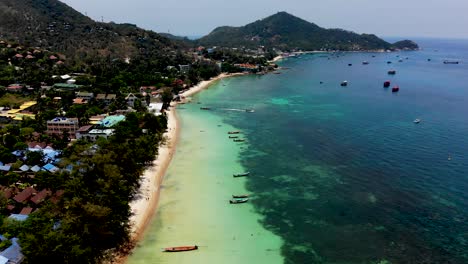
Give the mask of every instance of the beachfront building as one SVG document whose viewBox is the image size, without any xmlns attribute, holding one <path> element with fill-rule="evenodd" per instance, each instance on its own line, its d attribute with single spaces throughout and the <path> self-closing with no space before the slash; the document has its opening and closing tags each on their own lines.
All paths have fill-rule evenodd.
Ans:
<svg viewBox="0 0 468 264">
<path fill-rule="evenodd" d="M 148 111 L 151 113 L 152 113 L 157 116 L 162 114 L 161 112 L 162 106 L 163 108 L 163 103 L 150 103 L 148 107 Z"/>
<path fill-rule="evenodd" d="M 259 70 L 259 67 L 257 65 L 247 64 L 234 64 L 234 66 L 239 68 L 244 71 L 255 71 Z"/>
<path fill-rule="evenodd" d="M 97 139 L 102 137 L 103 138 L 107 139 L 114 134 L 114 129 L 92 129 L 86 132 L 81 132 L 79 135 L 79 139 L 87 140 L 90 141 L 95 142 Z M 78 138 L 78 132 L 77 134 L 77 140 Z"/>
<path fill-rule="evenodd" d="M 180 72 L 184 74 L 189 72 L 190 68 L 190 65 L 179 65 Z"/>
<path fill-rule="evenodd" d="M 47 127 L 46 134 L 51 135 L 53 135 L 62 136 L 64 132 L 70 133 L 69 134 L 69 136 L 74 138 L 76 132 L 79 128 L 79 123 L 78 118 L 73 118 L 57 117 L 49 121 L 47 121 Z"/>
</svg>

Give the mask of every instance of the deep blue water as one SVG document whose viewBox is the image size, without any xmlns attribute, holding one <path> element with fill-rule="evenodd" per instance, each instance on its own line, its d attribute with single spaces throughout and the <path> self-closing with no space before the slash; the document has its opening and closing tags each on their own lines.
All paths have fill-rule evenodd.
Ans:
<svg viewBox="0 0 468 264">
<path fill-rule="evenodd" d="M 413 52 L 383 53 L 353 53 L 305 55 L 281 62 L 282 74 L 274 74 L 227 79 L 210 93 L 201 94 L 199 99 L 203 104 L 214 108 L 213 113 L 224 117 L 225 121 L 243 130 L 248 138 L 248 144 L 239 160 L 252 174 L 248 181 L 248 189 L 255 194 L 253 202 L 257 210 L 265 217 L 263 224 L 285 240 L 282 251 L 287 263 L 377 263 L 385 260 L 391 263 L 468 263 L 468 40 L 442 40 L 420 39 L 419 43 L 424 50 Z M 386 79 L 400 86 L 400 92 L 393 93 L 381 85 Z M 219 108 L 254 108 L 256 113 L 228 111 Z M 446 65 L 441 62 L 446 59 L 456 59 L 462 62 L 457 65 Z M 398 73 L 392 77 L 386 74 L 389 69 L 395 69 Z M 344 88 L 338 84 L 346 79 L 350 84 Z M 423 121 L 417 125 L 412 122 L 418 117 Z M 370 65 L 361 65 L 363 60 L 369 61 Z"/>
</svg>

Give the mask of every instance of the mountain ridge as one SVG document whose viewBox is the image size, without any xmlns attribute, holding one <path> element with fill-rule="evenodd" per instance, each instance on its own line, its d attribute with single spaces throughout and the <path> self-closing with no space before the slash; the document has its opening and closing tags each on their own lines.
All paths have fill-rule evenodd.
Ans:
<svg viewBox="0 0 468 264">
<path fill-rule="evenodd" d="M 385 41 L 372 34 L 358 34 L 351 31 L 340 29 L 326 29 L 300 18 L 283 11 L 240 27 L 222 26 L 215 28 L 212 32 L 198 40 L 199 45 L 215 45 L 230 47 L 242 46 L 249 47 L 264 46 L 288 50 L 294 49 L 307 50 L 351 50 L 355 51 L 364 50 L 375 50 L 398 49 L 391 44 Z M 400 48 L 416 49 L 416 46 L 405 47 L 405 43 L 401 43 Z"/>
</svg>

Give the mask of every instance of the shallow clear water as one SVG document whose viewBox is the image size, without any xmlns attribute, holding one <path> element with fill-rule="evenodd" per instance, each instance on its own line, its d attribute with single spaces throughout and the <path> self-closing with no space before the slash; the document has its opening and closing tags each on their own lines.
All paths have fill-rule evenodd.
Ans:
<svg viewBox="0 0 468 264">
<path fill-rule="evenodd" d="M 264 246 L 259 252 L 272 252 L 271 258 L 239 259 L 243 263 L 267 263 L 271 260 L 287 263 L 439 263 L 468 263 L 468 101 L 468 41 L 454 40 L 425 40 L 418 41 L 425 50 L 415 52 L 323 54 L 307 55 L 280 63 L 287 68 L 278 75 L 274 74 L 226 79 L 196 96 L 194 104 L 186 105 L 179 111 L 184 121 L 205 125 L 205 121 L 211 124 L 209 135 L 200 133 L 203 151 L 197 152 L 190 148 L 197 140 L 199 127 L 189 131 L 182 126 L 182 141 L 170 170 L 165 186 L 176 186 L 178 171 L 209 170 L 213 166 L 218 173 L 205 173 L 211 177 L 219 176 L 224 164 L 227 178 L 232 171 L 250 170 L 252 174 L 245 182 L 247 190 L 255 195 L 241 218 L 236 211 L 219 209 L 220 219 L 245 219 L 259 220 L 263 227 L 277 235 L 262 231 L 267 238 L 282 238 L 274 243 L 282 247 L 280 251 L 262 249 L 274 247 Z M 172 210 L 171 199 L 163 193 L 162 197 L 165 201 L 147 237 L 156 241 L 170 236 L 171 221 L 178 222 L 178 216 L 165 220 L 165 212 Z M 231 150 L 233 143 L 225 140 L 225 129 L 242 129 L 249 143 Z M 190 206 L 198 206 L 207 214 L 213 214 L 214 205 L 201 204 L 197 200 L 197 188 L 179 189 L 191 201 Z M 218 225 L 217 231 L 207 234 L 206 240 L 228 243 L 230 238 L 218 235 L 235 227 Z M 203 158 L 204 152 L 212 148 L 219 155 L 229 152 L 230 157 L 238 157 L 238 162 L 231 163 L 233 158 L 220 159 L 215 155 Z M 220 197 L 235 190 L 208 188 L 205 194 Z M 386 79 L 400 86 L 400 92 L 395 94 L 381 86 Z M 257 246 L 257 240 L 244 240 L 238 252 Z M 446 59 L 458 59 L 463 62 L 458 65 L 446 65 L 441 62 Z M 234 256 L 226 262 L 219 258 L 205 258 L 222 264 L 235 260 Z M 199 106 L 213 107 L 213 111 L 200 111 Z M 395 69 L 398 73 L 393 76 L 386 75 L 389 69 Z M 350 84 L 344 88 L 338 84 L 346 79 Z M 247 113 L 236 109 L 255 109 L 255 113 Z M 205 178 L 199 182 L 209 183 L 213 179 Z M 423 121 L 418 124 L 412 123 L 417 117 Z M 361 65 L 364 60 L 370 61 L 370 65 Z M 230 188 L 241 188 L 229 183 Z M 186 263 L 175 260 L 169 263 Z M 253 229 L 264 230 L 257 226 Z"/>
</svg>

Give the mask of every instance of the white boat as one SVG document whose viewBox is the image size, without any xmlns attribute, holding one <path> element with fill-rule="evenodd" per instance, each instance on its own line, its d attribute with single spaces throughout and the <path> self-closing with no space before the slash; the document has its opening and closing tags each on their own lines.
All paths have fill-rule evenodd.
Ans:
<svg viewBox="0 0 468 264">
<path fill-rule="evenodd" d="M 416 124 L 417 124 L 421 122 L 421 120 L 420 119 L 416 119 L 412 122 Z"/>
</svg>

